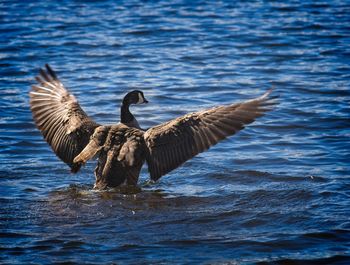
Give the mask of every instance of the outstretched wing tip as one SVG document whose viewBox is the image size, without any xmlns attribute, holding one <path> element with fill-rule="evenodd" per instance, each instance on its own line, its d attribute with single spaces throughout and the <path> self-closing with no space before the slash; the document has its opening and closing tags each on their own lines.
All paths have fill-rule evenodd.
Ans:
<svg viewBox="0 0 350 265">
<path fill-rule="evenodd" d="M 274 90 L 275 92 L 275 88 L 274 86 L 269 89 L 261 96 L 257 98 L 258 100 L 262 102 L 261 106 L 264 107 L 268 107 L 267 110 L 268 111 L 272 110 L 279 102 L 278 103 L 279 94 L 273 95 Z"/>
<path fill-rule="evenodd" d="M 260 99 L 268 99 L 270 98 L 272 93 L 275 89 L 273 85 L 272 87 L 267 90 L 263 95 L 258 98 Z"/>
</svg>

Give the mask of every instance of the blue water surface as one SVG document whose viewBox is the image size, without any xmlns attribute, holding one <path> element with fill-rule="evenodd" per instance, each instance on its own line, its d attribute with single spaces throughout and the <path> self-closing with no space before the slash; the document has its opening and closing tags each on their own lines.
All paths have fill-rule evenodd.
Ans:
<svg viewBox="0 0 350 265">
<path fill-rule="evenodd" d="M 5 264 L 306 264 L 350 264 L 350 1 L 96 1 L 1 1 L 0 5 L 0 263 Z M 29 107 L 28 93 L 38 71 L 46 63 L 51 64 L 67 88 L 75 95 L 86 112 L 99 123 L 115 123 L 119 121 L 120 101 L 126 92 L 136 88 L 143 90 L 150 103 L 132 109 L 144 129 L 189 112 L 257 97 L 273 86 L 275 95 L 279 95 L 279 106 L 236 135 L 194 158 L 153 185 L 147 184 L 147 166 L 142 171 L 140 183 L 142 191 L 129 193 L 117 191 L 96 192 L 92 190 L 95 162 L 90 162 L 77 174 L 71 174 L 68 167 L 57 158 L 34 125 Z"/>
</svg>

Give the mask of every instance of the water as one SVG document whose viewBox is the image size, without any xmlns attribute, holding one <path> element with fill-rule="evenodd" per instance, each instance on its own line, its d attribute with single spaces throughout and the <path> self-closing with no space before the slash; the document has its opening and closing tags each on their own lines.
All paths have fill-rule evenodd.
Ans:
<svg viewBox="0 0 350 265">
<path fill-rule="evenodd" d="M 160 3 L 127 1 L 116 4 L 112 1 L 45 1 L 32 3 L 13 1 L 0 1 L 0 140 L 0 249 L 0 264 L 51 264 L 56 263 L 117 264 L 169 264 L 180 263 L 229 264 L 350 264 L 350 119 L 350 48 L 350 1 L 300 1 L 278 2 L 214 1 L 210 3 L 172 0 Z M 143 127 L 150 127 L 188 112 L 258 96 L 272 86 L 280 97 L 278 107 L 240 133 L 193 159 L 152 185 L 147 185 L 147 168 L 143 168 L 140 184 L 142 191 L 92 192 L 94 162 L 90 163 L 76 176 L 55 156 L 34 125 L 29 110 L 28 93 L 39 68 L 49 62 L 57 71 L 62 81 L 79 100 L 86 112 L 101 124 L 119 122 L 119 103 L 124 94 L 134 88 L 142 89 L 150 104 L 132 109 Z"/>
</svg>

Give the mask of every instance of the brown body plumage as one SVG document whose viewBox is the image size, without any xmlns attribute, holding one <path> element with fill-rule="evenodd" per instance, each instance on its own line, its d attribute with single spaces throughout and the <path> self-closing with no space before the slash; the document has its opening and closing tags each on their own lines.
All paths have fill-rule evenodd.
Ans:
<svg viewBox="0 0 350 265">
<path fill-rule="evenodd" d="M 70 166 L 73 172 L 77 172 L 84 163 L 98 154 L 98 162 L 95 172 L 96 179 L 95 188 L 102 189 L 109 187 L 115 187 L 125 183 L 136 186 L 142 165 L 147 161 L 151 179 L 155 181 L 197 154 L 206 150 L 220 141 L 244 128 L 248 124 L 264 114 L 274 104 L 270 96 L 271 90 L 260 97 L 243 102 L 188 114 L 144 131 L 140 129 L 136 120 L 132 115 L 128 118 L 132 123 L 125 122 L 120 124 L 108 126 L 102 126 L 96 123 L 82 110 L 75 97 L 66 90 L 50 67 L 46 64 L 46 71 L 40 70 L 41 76 L 37 77 L 38 85 L 34 85 L 30 94 L 30 103 L 35 123 L 56 154 L 66 163 Z M 135 104 L 146 102 L 142 92 L 137 90 L 138 99 L 133 100 Z"/>
</svg>

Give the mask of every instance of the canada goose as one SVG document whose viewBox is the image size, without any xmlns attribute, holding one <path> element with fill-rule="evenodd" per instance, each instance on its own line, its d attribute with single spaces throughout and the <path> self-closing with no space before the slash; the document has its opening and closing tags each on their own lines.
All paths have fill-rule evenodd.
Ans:
<svg viewBox="0 0 350 265">
<path fill-rule="evenodd" d="M 150 178 L 155 181 L 199 153 L 204 151 L 229 136 L 239 131 L 269 110 L 274 103 L 270 96 L 271 90 L 257 98 L 242 102 L 225 106 L 219 106 L 206 110 L 187 114 L 144 131 L 139 129 L 139 125 L 128 109 L 129 104 L 143 103 L 147 102 L 142 92 L 137 91 L 124 98 L 121 111 L 122 117 L 120 124 L 103 126 L 95 122 L 83 111 L 75 97 L 65 88 L 49 65 L 46 65 L 46 71 L 40 68 L 40 76 L 36 77 L 39 85 L 33 85 L 30 94 L 30 104 L 34 120 L 37 126 L 58 157 L 70 166 L 72 172 L 77 172 L 83 164 L 98 154 L 98 162 L 95 171 L 95 189 L 104 189 L 118 186 L 124 183 L 136 186 L 142 165 L 147 161 Z"/>
</svg>

